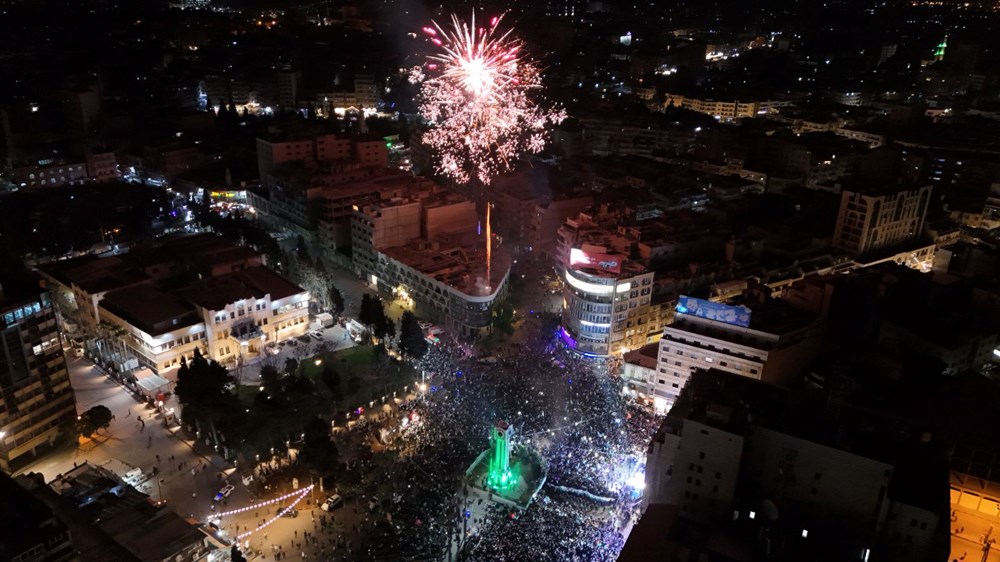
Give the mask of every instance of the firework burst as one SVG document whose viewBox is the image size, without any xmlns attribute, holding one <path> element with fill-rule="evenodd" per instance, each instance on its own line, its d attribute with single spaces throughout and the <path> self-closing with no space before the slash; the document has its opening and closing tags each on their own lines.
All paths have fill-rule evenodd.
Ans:
<svg viewBox="0 0 1000 562">
<path fill-rule="evenodd" d="M 544 108 L 538 103 L 541 80 L 539 69 L 522 55 L 522 42 L 512 35 L 512 30 L 502 31 L 497 28 L 502 18 L 494 17 L 486 27 L 477 27 L 474 15 L 468 24 L 453 14 L 450 27 L 444 29 L 436 23 L 422 30 L 437 49 L 424 66 L 411 72 L 411 81 L 421 84 L 418 102 L 420 113 L 433 125 L 422 140 L 438 154 L 437 171 L 463 184 L 475 178 L 487 186 L 497 174 L 510 170 L 515 159 L 521 154 L 541 152 L 547 140 L 546 127 L 565 119 L 564 111 Z"/>
</svg>

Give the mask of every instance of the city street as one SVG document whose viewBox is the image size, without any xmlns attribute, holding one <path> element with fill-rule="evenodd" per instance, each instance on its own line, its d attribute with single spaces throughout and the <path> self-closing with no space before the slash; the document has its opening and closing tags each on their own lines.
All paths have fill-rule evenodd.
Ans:
<svg viewBox="0 0 1000 562">
<path fill-rule="evenodd" d="M 994 541 L 987 557 L 983 558 L 983 541 L 986 536 L 996 540 L 998 529 L 1000 529 L 1000 519 L 960 505 L 952 503 L 951 508 L 955 513 L 955 518 L 950 525 L 952 530 L 951 541 L 951 552 L 949 560 L 959 560 L 965 562 L 1000 562 L 1000 549 Z"/>
<path fill-rule="evenodd" d="M 76 465 L 86 462 L 103 467 L 135 484 L 138 489 L 154 498 L 166 500 L 167 507 L 182 515 L 206 523 L 213 512 L 213 497 L 229 481 L 235 488 L 228 498 L 217 504 L 216 511 L 240 508 L 268 498 L 255 498 L 236 476 L 231 477 L 235 467 L 224 462 L 219 455 L 198 453 L 194 442 L 183 438 L 177 425 L 165 428 L 162 415 L 140 401 L 112 378 L 102 373 L 88 359 L 68 359 L 78 413 L 98 404 L 108 407 L 115 417 L 108 429 L 90 439 L 80 439 L 77 447 L 67 446 L 55 451 L 20 472 L 40 472 L 48 483 Z M 310 513 L 319 511 L 312 499 L 322 500 L 318 488 L 309 498 L 298 505 L 299 518 L 282 518 L 250 539 L 253 547 L 270 549 L 270 544 L 281 544 L 288 552 L 297 533 L 314 528 Z M 238 528 L 242 531 L 276 515 L 275 505 L 225 518 L 221 527 L 230 539 Z M 274 496 L 291 492 L 291 482 L 276 483 Z M 143 473 L 139 479 L 127 478 L 127 473 L 137 468 Z M 159 474 L 151 475 L 155 467 Z"/>
</svg>

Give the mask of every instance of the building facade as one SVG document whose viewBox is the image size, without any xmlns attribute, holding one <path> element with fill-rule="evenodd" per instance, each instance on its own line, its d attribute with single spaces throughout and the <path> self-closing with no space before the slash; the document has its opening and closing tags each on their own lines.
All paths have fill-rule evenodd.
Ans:
<svg viewBox="0 0 1000 562">
<path fill-rule="evenodd" d="M 415 307 L 419 315 L 437 321 L 452 333 L 465 337 L 476 337 L 488 331 L 493 324 L 493 312 L 506 298 L 511 259 L 502 247 L 494 248 L 491 257 L 486 255 L 484 240 L 476 234 L 476 216 L 474 204 L 465 198 L 448 192 L 419 192 L 359 207 L 355 211 L 351 226 L 353 266 L 356 274 L 383 293 L 396 295 Z"/>
<path fill-rule="evenodd" d="M 672 323 L 664 328 L 660 343 L 655 376 L 644 384 L 637 381 L 635 385 L 648 395 L 662 399 L 669 405 L 675 402 L 694 371 L 711 368 L 753 379 L 776 383 L 788 382 L 803 371 L 820 350 L 820 332 L 814 316 L 796 311 L 778 303 L 756 306 L 750 314 L 745 326 L 725 318 L 727 305 L 703 301 L 702 308 L 716 308 L 721 311 L 719 319 L 704 318 L 682 305 L 691 301 L 683 297 Z M 782 315 L 780 322 L 768 322 L 765 317 Z"/>
<path fill-rule="evenodd" d="M 22 276 L 8 269 L 4 272 L 0 294 L 0 416 L 0 470 L 8 473 L 20 466 L 35 459 L 40 452 L 54 445 L 59 438 L 71 432 L 76 419 L 76 408 L 55 314 L 48 291 L 39 285 L 40 281 L 26 273 Z"/>
<path fill-rule="evenodd" d="M 869 193 L 860 191 L 844 190 L 841 195 L 841 202 L 833 238 L 833 246 L 856 255 L 863 254 L 911 242 L 922 234 L 932 188 L 929 184 L 918 188 Z"/>
</svg>

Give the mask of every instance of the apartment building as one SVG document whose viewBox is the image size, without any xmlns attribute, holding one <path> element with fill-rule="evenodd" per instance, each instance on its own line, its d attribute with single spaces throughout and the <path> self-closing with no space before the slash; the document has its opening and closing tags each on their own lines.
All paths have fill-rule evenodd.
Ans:
<svg viewBox="0 0 1000 562">
<path fill-rule="evenodd" d="M 932 189 L 930 185 L 916 187 L 888 187 L 876 190 L 846 189 L 841 193 L 841 201 L 833 239 L 833 246 L 856 255 L 860 255 L 897 246 L 914 241 L 922 234 Z"/>
<path fill-rule="evenodd" d="M 72 434 L 76 416 L 76 408 L 55 314 L 49 292 L 40 279 L 26 271 L 18 264 L 7 263 L 0 274 L 0 379 L 0 471 L 9 473 L 30 462 L 57 443 L 60 438 Z"/>
<path fill-rule="evenodd" d="M 734 306 L 681 295 L 672 323 L 665 327 L 660 341 L 656 376 L 641 386 L 646 394 L 663 399 L 669 404 L 675 402 L 694 371 L 711 368 L 770 383 L 781 384 L 794 380 L 818 354 L 820 346 L 820 327 L 815 316 L 795 309 L 779 300 L 745 306 Z"/>
</svg>

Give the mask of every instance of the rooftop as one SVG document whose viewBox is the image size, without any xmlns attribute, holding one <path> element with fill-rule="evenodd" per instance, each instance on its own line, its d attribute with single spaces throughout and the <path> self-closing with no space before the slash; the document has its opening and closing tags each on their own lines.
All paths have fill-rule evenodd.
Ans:
<svg viewBox="0 0 1000 562">
<path fill-rule="evenodd" d="M 486 271 L 486 252 L 482 238 L 474 233 L 462 233 L 440 236 L 431 241 L 417 240 L 402 246 L 380 249 L 379 251 L 421 273 L 470 296 L 487 296 L 494 293 L 509 272 L 511 261 L 510 256 L 501 248 L 494 248 L 492 257 L 491 276 L 488 284 L 485 279 Z"/>
<path fill-rule="evenodd" d="M 0 524 L 4 528 L 5 539 L 0 542 L 0 559 L 9 560 L 29 550 L 39 544 L 49 543 L 50 548 L 56 545 L 51 544 L 51 539 L 68 532 L 55 515 L 53 511 L 19 485 L 8 475 L 0 473 Z M 66 534 L 63 538 L 68 541 L 69 537 Z"/>
<path fill-rule="evenodd" d="M 102 307 L 150 335 L 155 336 L 195 324 L 201 321 L 194 306 L 176 296 L 148 283 L 107 293 L 100 303 Z"/>
<path fill-rule="evenodd" d="M 0 310 L 18 305 L 29 299 L 36 299 L 43 290 L 43 281 L 16 260 L 0 260 Z"/>
<path fill-rule="evenodd" d="M 306 291 L 278 274 L 263 266 L 259 266 L 198 281 L 178 291 L 178 295 L 185 300 L 211 311 L 223 310 L 225 306 L 241 300 L 250 299 L 260 299 L 269 294 L 272 302 Z"/>
</svg>

